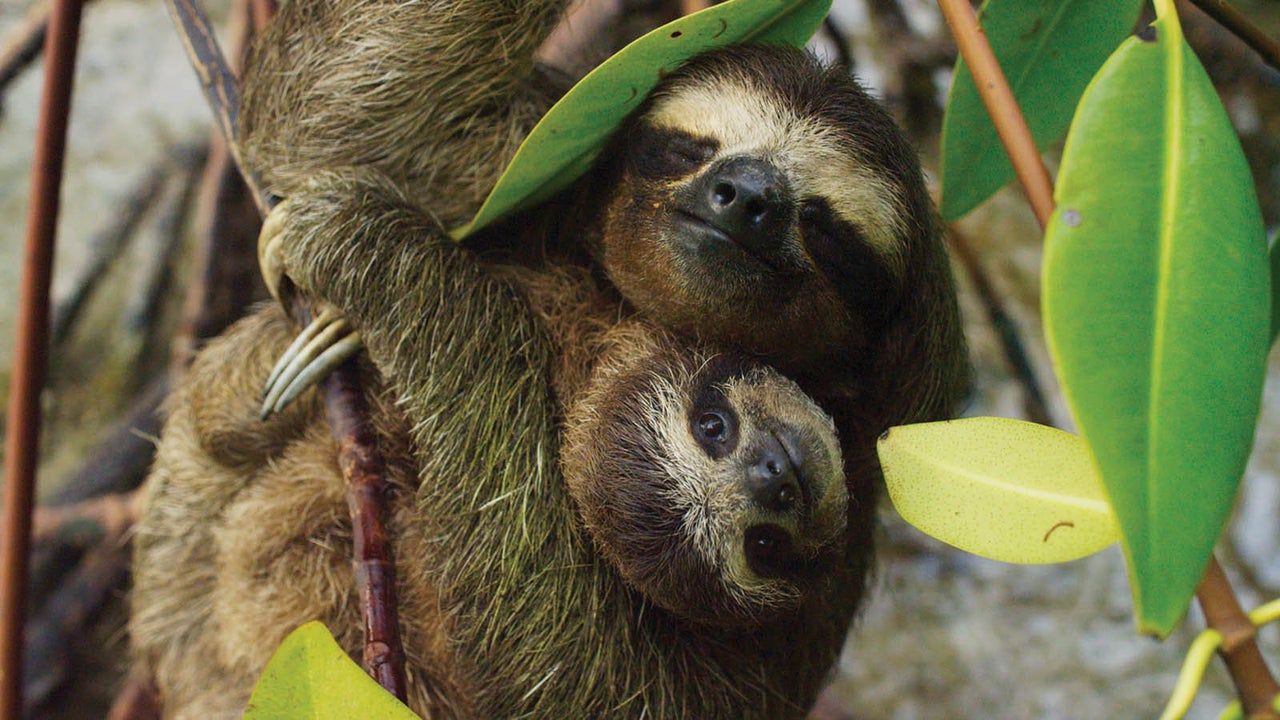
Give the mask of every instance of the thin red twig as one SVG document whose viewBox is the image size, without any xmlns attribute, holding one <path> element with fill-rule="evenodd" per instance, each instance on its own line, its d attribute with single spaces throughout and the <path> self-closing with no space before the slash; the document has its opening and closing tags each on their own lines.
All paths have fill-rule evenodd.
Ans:
<svg viewBox="0 0 1280 720">
<path fill-rule="evenodd" d="M 47 35 L 45 79 L 41 97 L 39 131 L 36 142 L 20 292 L 17 333 L 8 410 L 5 452 L 5 481 L 0 540 L 0 678 L 0 720 L 18 720 L 22 712 L 22 667 L 26 580 L 30 543 L 30 532 L 41 413 L 39 402 L 46 372 L 49 325 L 49 294 L 70 99 L 83 0 L 56 0 Z"/>
<path fill-rule="evenodd" d="M 368 420 L 369 412 L 353 358 L 326 379 L 326 403 L 333 435 L 339 444 L 339 462 L 346 483 L 348 505 L 353 524 L 353 567 L 361 601 L 365 630 L 364 667 L 377 682 L 403 702 L 406 698 L 405 657 L 399 634 L 394 562 L 384 517 L 386 500 L 385 464 L 379 451 L 376 436 Z"/>
<path fill-rule="evenodd" d="M 326 402 L 331 429 L 340 446 L 340 462 L 348 490 L 355 541 L 352 560 L 366 627 L 364 658 L 366 670 L 388 691 L 405 700 L 404 656 L 399 634 L 393 559 L 385 527 L 383 501 L 385 492 L 384 463 L 372 432 L 362 388 L 355 364 L 350 362 L 334 370 L 326 382 Z M 237 147 L 236 124 L 238 109 L 238 84 L 214 37 L 208 20 L 194 0 L 168 0 L 169 8 L 185 44 L 189 58 L 205 85 L 207 98 L 222 129 L 232 155 L 264 214 L 274 205 L 243 162 Z M 299 325 L 305 325 L 311 317 L 304 298 L 295 298 L 291 311 Z M 269 0 L 257 0 L 254 25 L 264 24 L 274 4 Z"/>
<path fill-rule="evenodd" d="M 1033 138 L 1011 89 L 979 24 L 974 10 L 967 0 L 938 0 L 942 12 L 1002 142 L 1009 156 L 1017 177 L 1042 228 L 1046 227 L 1054 207 L 1052 181 L 1035 145 Z"/>
</svg>

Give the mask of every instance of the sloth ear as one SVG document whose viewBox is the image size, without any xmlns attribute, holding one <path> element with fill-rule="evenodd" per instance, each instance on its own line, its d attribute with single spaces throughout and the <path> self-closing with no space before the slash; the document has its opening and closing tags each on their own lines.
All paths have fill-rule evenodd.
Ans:
<svg viewBox="0 0 1280 720">
<path fill-rule="evenodd" d="M 582 79 L 546 114 L 522 144 L 476 216 L 469 223 L 450 232 L 459 241 L 500 218 L 542 202 L 574 182 L 592 166 L 615 130 L 642 102 L 664 76 L 701 52 L 744 42 L 803 47 L 824 20 L 832 0 L 730 0 L 662 26 L 631 43 Z"/>
</svg>

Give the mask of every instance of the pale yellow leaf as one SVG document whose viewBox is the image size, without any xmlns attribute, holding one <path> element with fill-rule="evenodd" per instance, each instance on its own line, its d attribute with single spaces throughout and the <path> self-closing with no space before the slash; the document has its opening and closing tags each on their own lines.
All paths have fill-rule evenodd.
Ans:
<svg viewBox="0 0 1280 720">
<path fill-rule="evenodd" d="M 894 427 L 879 440 L 878 450 L 892 502 L 905 520 L 927 534 L 963 550 L 991 559 L 1016 563 L 1053 563 L 1085 557 L 1119 540 L 1119 529 L 1086 446 L 1077 436 L 1044 425 L 1003 418 L 981 417 Z"/>
</svg>

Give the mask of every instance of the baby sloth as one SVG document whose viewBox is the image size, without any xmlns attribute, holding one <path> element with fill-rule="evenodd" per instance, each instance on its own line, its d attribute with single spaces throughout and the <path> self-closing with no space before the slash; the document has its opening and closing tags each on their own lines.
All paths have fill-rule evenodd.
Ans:
<svg viewBox="0 0 1280 720">
<path fill-rule="evenodd" d="M 329 173 L 289 200 L 273 251 L 304 294 L 344 309 L 368 346 L 365 377 L 374 394 L 373 422 L 389 464 L 390 514 L 411 707 L 426 717 L 543 717 L 803 717 L 843 642 L 863 581 L 847 557 L 853 552 L 838 443 L 830 420 L 793 382 L 746 356 L 708 350 L 636 321 L 617 322 L 582 269 L 533 272 L 485 266 L 373 175 Z M 350 528 L 334 443 L 315 392 L 259 423 L 255 393 L 292 331 L 280 311 L 272 309 L 253 315 L 203 352 L 171 403 L 137 545 L 131 633 L 137 658 L 156 681 L 168 718 L 238 717 L 259 671 L 285 634 L 305 621 L 321 618 L 351 654 L 360 649 L 361 629 L 350 562 Z M 557 440 L 559 413 L 565 416 L 562 446 Z"/>
</svg>

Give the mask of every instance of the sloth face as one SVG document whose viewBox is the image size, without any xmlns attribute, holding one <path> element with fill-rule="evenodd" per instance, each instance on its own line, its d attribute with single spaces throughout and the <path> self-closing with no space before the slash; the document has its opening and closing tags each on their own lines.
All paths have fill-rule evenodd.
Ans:
<svg viewBox="0 0 1280 720">
<path fill-rule="evenodd" d="M 566 477 L 587 529 L 599 549 L 629 583 L 655 603 L 688 620 L 721 625 L 751 625 L 797 607 L 842 560 L 848 501 L 833 422 L 793 383 L 767 367 L 731 356 L 690 352 L 685 345 L 679 355 L 655 356 L 608 370 L 609 381 L 598 385 L 585 403 L 593 410 L 568 422 L 562 456 Z"/>
<path fill-rule="evenodd" d="M 667 78 L 616 141 L 613 152 L 614 188 L 596 253 L 612 282 L 639 309 L 678 331 L 759 354 L 789 372 L 811 369 L 819 359 L 870 344 L 894 308 L 911 263 L 913 236 L 922 233 L 930 211 L 914 154 L 890 119 L 846 72 L 822 69 L 813 58 L 795 49 L 738 47 L 701 56 Z"/>
</svg>

